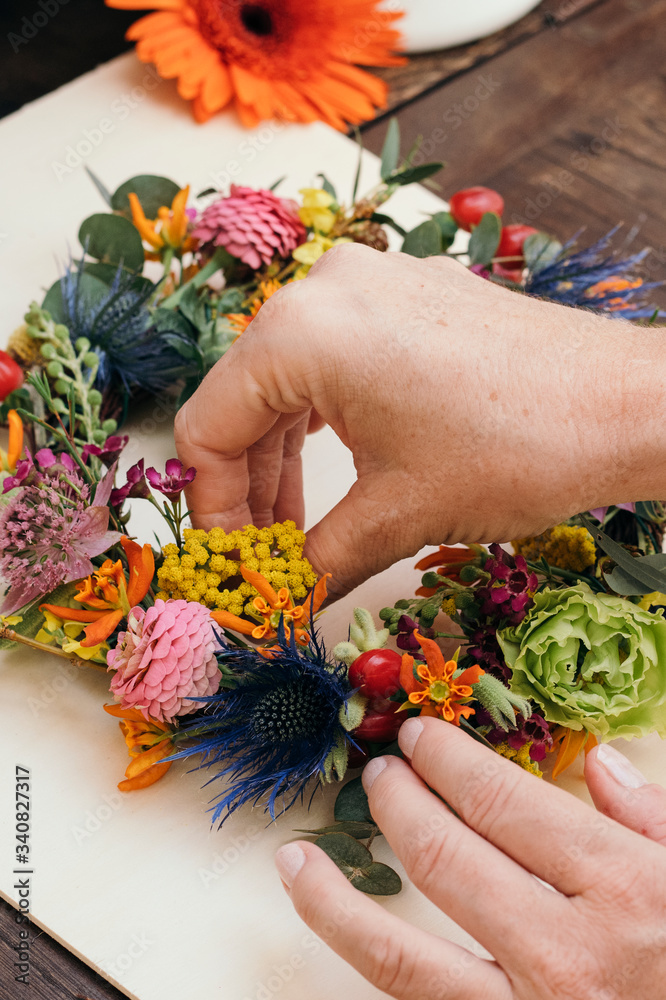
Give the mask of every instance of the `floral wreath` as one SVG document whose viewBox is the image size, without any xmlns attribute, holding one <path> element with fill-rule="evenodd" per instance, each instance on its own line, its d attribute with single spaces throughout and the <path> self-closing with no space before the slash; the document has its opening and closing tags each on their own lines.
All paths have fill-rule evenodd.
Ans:
<svg viewBox="0 0 666 1000">
<path fill-rule="evenodd" d="M 327 591 L 304 554 L 305 535 L 292 521 L 208 532 L 188 527 L 183 494 L 197 473 L 171 458 L 162 472 L 139 460 L 116 485 L 117 462 L 129 439 L 118 430 L 135 399 L 152 395 L 174 408 L 194 391 L 206 372 L 246 330 L 266 300 L 289 281 L 302 280 L 314 262 L 334 244 L 357 241 L 386 252 L 388 226 L 401 235 L 403 251 L 422 257 L 448 253 L 459 228 L 470 233 L 465 261 L 479 277 L 533 295 L 648 324 L 664 318 L 648 301 L 651 288 L 639 275 L 646 251 L 621 260 L 610 249 L 612 234 L 585 250 L 525 226 L 503 225 L 501 195 L 484 188 L 468 188 L 451 196 L 450 205 L 407 233 L 381 209 L 398 187 L 426 178 L 442 166 L 400 159 L 397 123 L 391 122 L 383 152 L 380 184 L 345 207 L 325 175 L 295 203 L 269 190 L 233 186 L 228 194 L 203 192 L 198 208 L 188 207 L 189 189 L 157 175 L 134 177 L 111 194 L 94 178 L 111 211 L 90 216 L 80 227 L 81 254 L 26 317 L 0 356 L 0 418 L 9 428 L 8 449 L 0 453 L 0 570 L 6 591 L 0 617 L 0 648 L 27 646 L 111 674 L 109 714 L 117 718 L 131 759 L 119 788 L 129 793 L 154 784 L 181 758 L 203 770 L 212 789 L 212 821 L 219 824 L 244 804 L 262 805 L 272 818 L 380 753 L 395 752 L 399 727 L 410 715 L 427 714 L 453 724 L 538 777 L 550 753 L 555 778 L 596 741 L 666 732 L 666 556 L 661 554 L 666 505 L 656 500 L 594 510 L 506 546 L 441 547 L 416 565 L 424 574 L 418 592 L 374 613 L 356 607 L 347 635 L 327 651 L 315 624 Z M 390 867 L 374 862 L 369 847 L 378 832 L 357 776 L 338 793 L 331 825 L 310 832 L 360 890 L 381 895 L 400 891 L 400 879 Z M 142 499 L 158 509 L 172 536 L 158 551 L 130 536 L 128 499 Z M 440 640 L 459 647 L 445 656 Z"/>
</svg>

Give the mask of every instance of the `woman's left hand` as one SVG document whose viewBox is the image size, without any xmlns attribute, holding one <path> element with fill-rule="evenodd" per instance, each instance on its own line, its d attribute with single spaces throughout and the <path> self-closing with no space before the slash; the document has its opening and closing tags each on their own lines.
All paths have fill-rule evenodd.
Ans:
<svg viewBox="0 0 666 1000">
<path fill-rule="evenodd" d="M 416 887 L 473 936 L 494 958 L 489 961 L 434 935 L 412 927 L 353 888 L 329 858 L 312 843 L 288 844 L 277 853 L 277 866 L 297 912 L 315 932 L 380 990 L 405 1000 L 609 1000 L 664 1000 L 666 971 L 666 789 L 648 784 L 624 756 L 606 745 L 591 751 L 586 763 L 586 779 L 599 813 L 568 793 L 542 781 L 479 744 L 456 727 L 431 718 L 413 718 L 403 724 L 398 742 L 411 764 L 389 755 L 371 760 L 363 775 L 373 816 Z M 428 788 L 434 789 L 459 815 L 455 816 Z"/>
</svg>

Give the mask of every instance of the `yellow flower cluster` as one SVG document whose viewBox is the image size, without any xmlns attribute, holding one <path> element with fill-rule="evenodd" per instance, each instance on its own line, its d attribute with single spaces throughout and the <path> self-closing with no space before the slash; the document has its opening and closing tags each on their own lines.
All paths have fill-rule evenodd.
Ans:
<svg viewBox="0 0 666 1000">
<path fill-rule="evenodd" d="M 511 748 L 506 740 L 493 748 L 502 756 L 517 763 L 522 768 L 539 777 L 544 777 L 537 763 L 530 758 L 529 754 L 531 743 L 526 743 L 519 749 Z"/>
<path fill-rule="evenodd" d="M 591 535 L 585 528 L 560 524 L 539 535 L 514 540 L 512 544 L 516 553 L 521 555 L 527 560 L 537 562 L 543 556 L 550 565 L 575 572 L 582 572 L 594 564 L 596 559 L 595 545 Z"/>
<path fill-rule="evenodd" d="M 214 528 L 209 532 L 185 528 L 182 552 L 175 543 L 163 547 L 164 561 L 157 574 L 160 588 L 157 597 L 197 601 L 214 610 L 221 609 L 236 615 L 253 612 L 252 601 L 257 595 L 255 588 L 240 577 L 240 563 L 262 574 L 276 590 L 286 586 L 295 600 L 303 599 L 317 580 L 316 573 L 307 559 L 302 556 L 305 533 L 297 529 L 293 521 L 288 520 L 265 528 L 258 528 L 252 525 L 227 533 L 222 528 Z"/>
</svg>

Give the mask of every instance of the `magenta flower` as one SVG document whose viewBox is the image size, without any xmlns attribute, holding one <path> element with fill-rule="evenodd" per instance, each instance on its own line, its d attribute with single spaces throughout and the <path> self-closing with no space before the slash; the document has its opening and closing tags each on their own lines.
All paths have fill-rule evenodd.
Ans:
<svg viewBox="0 0 666 1000">
<path fill-rule="evenodd" d="M 165 475 L 160 475 L 155 468 L 151 467 L 146 472 L 146 478 L 152 487 L 161 493 L 174 504 L 178 500 L 182 492 L 194 479 L 196 475 L 196 469 L 191 467 L 184 472 L 182 463 L 176 458 L 167 460 L 165 468 Z"/>
<path fill-rule="evenodd" d="M 115 670 L 110 686 L 115 698 L 125 708 L 137 708 L 148 718 L 171 722 L 175 717 L 191 713 L 203 707 L 201 699 L 215 694 L 219 687 L 220 673 L 215 651 L 216 639 L 209 610 L 197 602 L 157 599 L 154 605 L 146 611 L 138 606 L 129 611 L 127 631 L 118 635 L 118 645 L 107 654 L 108 669 Z"/>
<path fill-rule="evenodd" d="M 487 560 L 484 566 L 485 571 L 490 573 L 491 581 L 485 586 L 477 589 L 476 594 L 481 600 L 481 614 L 496 620 L 505 619 L 512 624 L 518 624 L 524 617 L 528 609 L 532 604 L 532 597 L 538 586 L 538 579 L 536 573 L 528 571 L 527 564 L 523 556 L 512 556 L 505 552 L 496 542 L 489 547 L 493 557 Z"/>
<path fill-rule="evenodd" d="M 610 505 L 607 506 L 591 509 L 587 512 L 590 514 L 601 522 L 604 520 Z M 618 509 L 635 513 L 635 501 L 613 505 Z"/>
<path fill-rule="evenodd" d="M 129 435 L 110 435 L 101 447 L 94 444 L 86 444 L 82 450 L 82 456 L 85 461 L 89 455 L 99 457 L 104 465 L 109 467 L 118 460 L 122 451 L 126 446 L 129 440 Z"/>
<path fill-rule="evenodd" d="M 102 554 L 120 539 L 120 533 L 108 530 L 109 511 L 106 505 L 115 468 L 111 469 L 97 487 L 94 502 L 89 504 L 90 491 L 78 474 L 66 467 L 63 455 L 53 462 L 41 452 L 36 456 L 48 463 L 42 477 L 22 487 L 0 512 L 0 574 L 9 587 L 1 609 L 3 614 L 12 613 L 36 598 L 44 596 L 60 584 L 75 581 L 87 576 L 93 571 L 92 557 Z"/>
<path fill-rule="evenodd" d="M 493 725 L 489 732 L 485 733 L 485 737 L 493 746 L 506 741 L 512 749 L 519 750 L 527 743 L 531 744 L 529 753 L 531 760 L 538 762 L 543 761 L 547 752 L 553 747 L 553 738 L 548 724 L 542 716 L 537 713 L 533 713 L 528 720 L 518 715 L 516 721 L 516 728 L 507 733 L 504 729 L 494 726 L 490 715 L 484 708 L 478 708 L 476 712 L 476 721 L 483 725 Z"/>
<path fill-rule="evenodd" d="M 229 196 L 221 198 L 204 210 L 191 235 L 200 242 L 204 248 L 223 246 L 233 256 L 241 260 L 254 270 L 271 263 L 276 253 L 285 258 L 305 240 L 306 231 L 298 215 L 298 207 L 295 202 L 279 197 L 269 190 L 232 185 Z"/>
<path fill-rule="evenodd" d="M 118 506 L 124 502 L 127 498 L 138 498 L 149 499 L 151 495 L 146 479 L 144 468 L 144 459 L 141 459 L 127 471 L 127 483 L 122 487 L 112 490 L 110 498 L 112 506 Z"/>
</svg>

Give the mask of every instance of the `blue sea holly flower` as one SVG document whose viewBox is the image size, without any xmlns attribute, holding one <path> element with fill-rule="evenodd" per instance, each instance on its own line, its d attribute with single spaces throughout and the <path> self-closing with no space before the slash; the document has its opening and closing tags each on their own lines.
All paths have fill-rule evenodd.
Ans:
<svg viewBox="0 0 666 1000">
<path fill-rule="evenodd" d="M 169 309 L 149 309 L 148 302 L 155 294 L 156 286 L 146 279 L 132 274 L 119 267 L 109 287 L 105 291 L 102 281 L 70 265 L 60 282 L 62 302 L 62 322 L 67 326 L 73 343 L 82 336 L 90 341 L 91 349 L 99 358 L 99 368 L 95 386 L 103 392 L 112 389 L 128 392 L 134 385 L 154 394 L 166 389 L 177 381 L 195 375 L 200 369 L 200 352 L 190 333 L 187 319 Z"/>
<path fill-rule="evenodd" d="M 295 642 L 293 631 L 288 641 L 281 622 L 278 633 L 278 647 L 269 658 L 254 648 L 233 648 L 224 643 L 218 658 L 223 674 L 237 678 L 237 686 L 202 701 L 207 703 L 202 715 L 182 726 L 179 738 L 198 740 L 169 758 L 177 759 L 199 754 L 204 756 L 198 768 L 218 769 L 210 781 L 226 781 L 226 787 L 214 800 L 212 823 L 222 822 L 234 811 L 248 802 L 254 805 L 263 799 L 272 820 L 302 798 L 306 787 L 314 777 L 323 779 L 330 770 L 328 762 L 337 748 L 347 749 L 355 746 L 344 724 L 346 708 L 353 694 L 344 664 L 332 665 L 326 661 L 326 651 L 316 635 L 305 649 Z"/>
<path fill-rule="evenodd" d="M 560 303 L 606 313 L 627 320 L 650 319 L 657 309 L 650 304 L 648 292 L 661 286 L 663 282 L 644 282 L 639 274 L 640 265 L 649 253 L 647 249 L 623 259 L 610 250 L 612 238 L 620 227 L 616 227 L 587 249 L 574 252 L 577 236 L 567 242 L 555 259 L 541 267 L 535 266 L 528 275 L 525 285 L 526 293 Z M 666 314 L 659 312 L 657 317 L 661 318 Z"/>
</svg>

